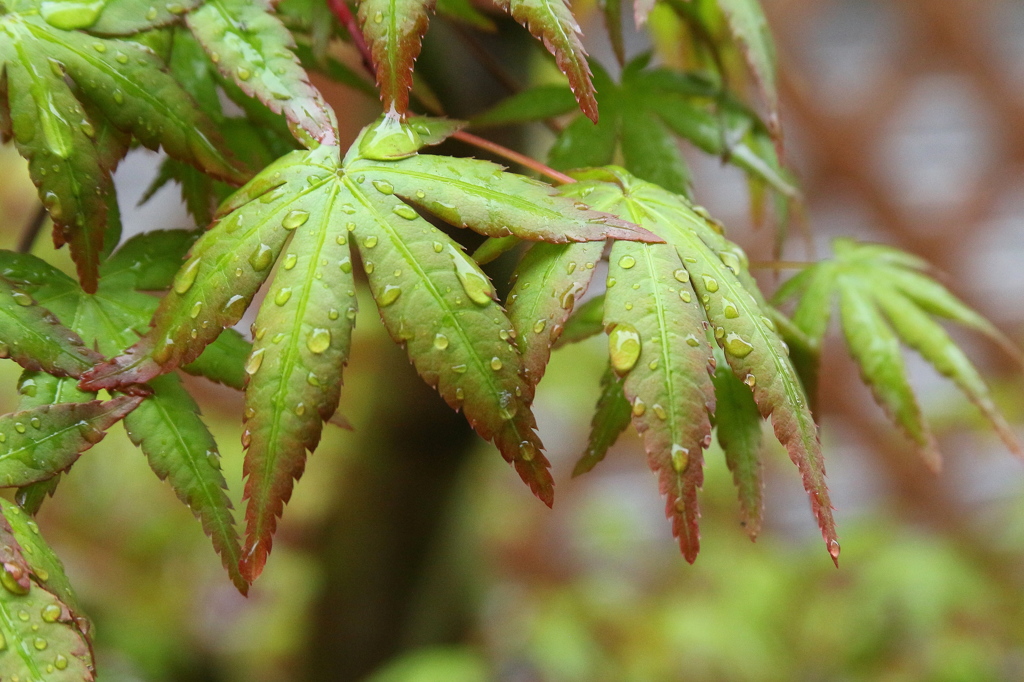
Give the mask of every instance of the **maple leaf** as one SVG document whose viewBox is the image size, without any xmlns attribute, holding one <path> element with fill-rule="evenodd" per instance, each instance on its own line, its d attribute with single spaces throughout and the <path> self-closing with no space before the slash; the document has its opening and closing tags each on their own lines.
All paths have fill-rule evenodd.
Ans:
<svg viewBox="0 0 1024 682">
<path fill-rule="evenodd" d="M 103 24 L 103 4 L 17 2 L 0 19 L 0 63 L 3 70 L 0 124 L 4 139 L 13 138 L 18 150 L 29 162 L 29 173 L 55 225 L 54 238 L 58 247 L 68 241 L 85 291 L 95 291 L 101 255 L 110 251 L 116 243 L 120 228 L 111 173 L 127 150 L 132 137 L 151 149 L 163 148 L 170 157 L 192 164 L 215 177 L 239 183 L 245 178 L 226 155 L 217 128 L 165 69 L 160 58 L 137 42 L 93 35 L 80 30 Z M 110 3 L 110 11 L 118 13 L 125 3 Z M 151 21 L 162 19 L 158 10 Z"/>
<path fill-rule="evenodd" d="M 254 323 L 255 343 L 247 364 L 245 461 L 248 532 L 242 571 L 252 581 L 265 563 L 277 521 L 304 466 L 306 453 L 316 448 L 323 424 L 336 410 L 355 310 L 352 247 L 357 249 L 375 301 L 391 337 L 405 346 L 419 374 L 454 408 L 463 409 L 470 424 L 487 440 L 491 440 L 541 499 L 551 502 L 552 483 L 529 406 L 530 388 L 521 375 L 522 359 L 512 340 L 512 324 L 495 302 L 492 284 L 456 242 L 425 220 L 420 213 L 493 237 L 511 235 L 530 240 L 603 242 L 608 237 L 658 240 L 655 236 L 607 214 L 592 211 L 556 194 L 551 186 L 505 171 L 490 162 L 418 154 L 420 146 L 439 142 L 456 129 L 457 123 L 419 118 L 405 125 L 386 117 L 366 128 L 344 158 L 331 146 L 293 152 L 269 166 L 221 206 L 216 223 L 199 239 L 155 315 L 152 329 L 125 353 L 85 374 L 82 386 L 91 390 L 143 383 L 197 357 L 204 347 L 240 318 L 278 259 L 282 262 Z"/>
<path fill-rule="evenodd" d="M 4 653 L 0 658 L 0 678 L 5 680 L 40 679 L 45 670 L 47 679 L 59 681 L 90 681 L 94 679 L 93 653 L 88 635 L 89 625 L 77 605 L 77 601 L 64 572 L 62 564 L 40 535 L 38 526 L 16 506 L 5 500 L 0 500 L 0 582 L 0 631 L 4 644 Z"/>
<path fill-rule="evenodd" d="M 911 440 L 932 470 L 941 469 L 941 457 L 910 384 L 900 347 L 901 343 L 918 352 L 936 370 L 953 381 L 981 411 L 1011 451 L 1018 456 L 1024 456 L 1019 441 L 995 405 L 986 384 L 968 358 L 933 317 L 944 318 L 985 334 L 1019 360 L 1019 352 L 992 324 L 972 310 L 928 274 L 929 266 L 923 260 L 894 248 L 842 238 L 833 241 L 834 258 L 809 266 L 785 283 L 776 294 L 775 301 L 798 300 L 791 320 L 804 332 L 815 350 L 820 348 L 828 328 L 833 302 L 838 298 L 841 326 L 848 348 L 879 405 Z M 817 375 L 818 357 L 812 358 L 811 376 Z"/>
<path fill-rule="evenodd" d="M 607 165 L 620 154 L 626 169 L 636 176 L 680 194 L 689 194 L 689 172 L 673 136 L 687 140 L 705 152 L 720 156 L 770 187 L 781 196 L 792 199 L 799 195 L 786 171 L 779 164 L 766 129 L 753 112 L 723 93 L 720 87 L 699 74 L 680 73 L 664 68 L 647 69 L 650 54 L 642 54 L 623 68 L 620 83 L 614 83 L 599 64 L 594 63 L 594 77 L 600 93 L 598 99 L 603 115 L 597 125 L 579 117 L 570 122 L 557 137 L 549 152 L 548 159 L 552 167 L 560 170 Z M 475 126 L 492 126 L 550 119 L 568 113 L 574 104 L 565 87 L 548 85 L 527 90 L 512 96 L 473 120 Z"/>
<path fill-rule="evenodd" d="M 746 517 L 756 524 L 760 514 L 759 481 L 751 414 L 725 415 L 725 411 L 750 400 L 757 406 L 757 422 L 771 416 L 776 435 L 800 470 L 828 550 L 835 561 L 839 554 L 816 426 L 803 389 L 764 300 L 748 272 L 744 253 L 721 234 L 717 225 L 684 198 L 635 177 L 618 167 L 576 172 L 577 183 L 561 187 L 562 194 L 630 220 L 665 239 L 665 245 L 618 241 L 612 245 L 603 306 L 603 324 L 608 333 L 611 369 L 621 380 L 621 396 L 615 379 L 606 375 L 598 413 L 607 414 L 607 424 L 596 421 L 587 450 L 576 471 L 583 471 L 595 465 L 621 430 L 624 403 L 630 406 L 632 422 L 643 439 L 651 468 L 658 474 L 660 490 L 667 498 L 666 513 L 686 559 L 693 562 L 699 549 L 697 491 L 702 483 L 702 451 L 711 443 L 711 416 L 716 414 L 716 393 L 726 406 L 721 424 L 730 466 L 736 476 Z M 723 359 L 738 383 L 711 382 L 716 366 L 712 342 L 721 350 Z M 528 338 L 533 331 L 526 325 L 517 329 L 517 344 Z M 518 299 L 510 303 L 510 316 L 517 320 Z"/>
<path fill-rule="evenodd" d="M 18 500 L 34 512 L 58 484 L 57 472 L 66 469 L 113 424 L 123 419 L 131 440 L 142 449 L 158 478 L 165 479 L 201 522 L 237 586 L 243 593 L 248 587 L 237 571 L 239 545 L 215 441 L 200 417 L 197 406 L 174 374 L 155 378 L 142 396 L 120 396 L 105 404 L 95 400 L 94 392 L 79 390 L 76 380 L 31 370 L 23 375 L 18 387 L 22 397 L 19 413 L 0 417 L 0 431 L 7 432 L 6 422 L 15 427 L 5 443 L 17 457 L 0 452 L 0 485 L 19 486 Z M 141 291 L 162 291 L 168 286 L 197 234 L 179 230 L 150 232 L 131 239 L 103 264 L 96 294 L 87 294 L 70 278 L 32 256 L 0 252 L 0 272 L 31 293 L 53 318 L 69 321 L 69 330 L 105 355 L 114 355 L 132 344 L 146 327 L 159 300 Z M 241 369 L 249 346 L 234 332 L 228 333 L 195 363 L 182 369 L 241 387 Z M 10 478 L 5 463 L 9 460 L 25 472 Z M 46 463 L 33 469 L 22 463 L 27 456 Z"/>
</svg>

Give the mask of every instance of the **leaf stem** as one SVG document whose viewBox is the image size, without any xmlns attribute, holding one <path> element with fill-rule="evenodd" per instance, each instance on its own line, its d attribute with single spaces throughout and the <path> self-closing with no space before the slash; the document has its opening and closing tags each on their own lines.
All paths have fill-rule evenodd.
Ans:
<svg viewBox="0 0 1024 682">
<path fill-rule="evenodd" d="M 459 131 L 452 136 L 465 143 L 484 150 L 543 175 L 559 184 L 570 184 L 576 182 L 572 177 L 555 170 L 537 160 L 493 142 L 464 131 Z"/>
<path fill-rule="evenodd" d="M 24 254 L 31 252 L 35 242 L 46 220 L 47 214 L 45 207 L 40 206 L 25 229 L 19 241 L 16 252 Z"/>
<path fill-rule="evenodd" d="M 769 261 L 753 261 L 749 264 L 751 269 L 763 269 L 779 271 L 779 270 L 802 269 L 817 264 L 813 261 L 797 261 L 775 260 Z"/>
<path fill-rule="evenodd" d="M 352 39 L 353 43 L 361 55 L 363 65 L 371 75 L 375 75 L 372 56 L 360 27 L 355 17 L 344 0 L 328 0 L 328 5 L 331 11 L 346 29 Z"/>
</svg>

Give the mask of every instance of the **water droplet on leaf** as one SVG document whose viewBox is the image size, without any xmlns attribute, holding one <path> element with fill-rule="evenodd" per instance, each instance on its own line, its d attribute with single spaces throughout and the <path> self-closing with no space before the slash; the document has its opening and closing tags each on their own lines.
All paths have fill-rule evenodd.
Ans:
<svg viewBox="0 0 1024 682">
<path fill-rule="evenodd" d="M 621 376 L 629 372 L 635 365 L 640 356 L 641 348 L 641 342 L 639 334 L 635 328 L 628 324 L 617 324 L 609 334 L 609 348 L 612 366 L 616 373 Z"/>
</svg>

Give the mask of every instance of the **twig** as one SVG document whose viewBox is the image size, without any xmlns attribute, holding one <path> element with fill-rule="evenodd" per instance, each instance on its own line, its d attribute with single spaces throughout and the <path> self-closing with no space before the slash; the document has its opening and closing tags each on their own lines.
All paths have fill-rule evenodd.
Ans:
<svg viewBox="0 0 1024 682">
<path fill-rule="evenodd" d="M 31 252 L 35 242 L 46 220 L 48 214 L 45 207 L 40 206 L 34 215 L 22 234 L 17 247 L 17 252 L 23 254 Z"/>
<path fill-rule="evenodd" d="M 492 153 L 547 177 L 559 184 L 570 184 L 576 182 L 572 177 L 555 170 L 532 158 L 493 142 L 464 131 L 459 131 L 452 136 L 454 138 L 478 148 Z"/>
</svg>

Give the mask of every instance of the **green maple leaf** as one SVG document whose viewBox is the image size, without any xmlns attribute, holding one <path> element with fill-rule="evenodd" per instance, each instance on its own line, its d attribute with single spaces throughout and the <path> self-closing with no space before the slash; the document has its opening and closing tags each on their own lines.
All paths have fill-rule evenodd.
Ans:
<svg viewBox="0 0 1024 682">
<path fill-rule="evenodd" d="M 53 552 L 40 536 L 38 526 L 13 504 L 0 499 L 0 585 L 0 640 L 4 645 L 0 655 L 0 678 L 7 680 L 25 680 L 44 679 L 62 681 L 93 681 L 93 656 L 88 636 L 89 624 L 80 611 L 61 564 Z"/>
<path fill-rule="evenodd" d="M 237 571 L 239 545 L 215 442 L 199 415 L 197 406 L 174 373 L 154 379 L 142 397 L 121 396 L 105 404 L 95 400 L 95 393 L 78 389 L 76 379 L 27 370 L 19 383 L 20 411 L 0 418 L 0 431 L 9 433 L 6 444 L 11 452 L 18 446 L 18 458 L 0 451 L 0 485 L 21 487 L 17 499 L 32 512 L 55 490 L 60 473 L 117 421 L 123 420 L 131 440 L 142 449 L 158 478 L 165 479 L 200 521 L 240 591 L 248 587 Z M 141 292 L 166 290 L 196 235 L 179 230 L 150 232 L 127 241 L 102 267 L 96 294 L 87 294 L 69 277 L 31 256 L 0 252 L 0 272 L 34 295 L 38 303 L 85 342 L 105 355 L 115 355 L 131 345 L 146 328 L 159 299 Z M 182 368 L 241 388 L 242 367 L 249 348 L 236 332 L 225 333 L 195 364 Z M 7 478 L 7 459 L 24 474 Z M 47 449 L 48 458 L 24 450 L 30 446 Z M 24 462 L 30 454 L 33 462 L 45 462 L 34 470 Z M 24 435 L 8 427 L 21 425 Z"/>
<path fill-rule="evenodd" d="M 171 157 L 196 166 L 213 176 L 238 183 L 245 178 L 225 154 L 218 130 L 166 70 L 158 56 L 139 43 L 91 34 L 83 31 L 104 22 L 101 4 L 32 1 L 5 2 L 6 12 L 0 16 L 0 63 L 2 67 L 2 131 L 5 139 L 13 138 L 21 154 L 28 159 L 30 175 L 55 225 L 56 244 L 69 243 L 84 289 L 95 291 L 100 258 L 116 244 L 120 228 L 111 173 L 125 153 L 132 137 L 151 149 L 163 148 Z M 118 11 L 124 3 L 111 3 L 110 11 Z"/>
<path fill-rule="evenodd" d="M 1013 453 L 1023 456 L 1017 438 L 993 402 L 985 382 L 971 362 L 933 317 L 953 321 L 986 335 L 1019 359 L 1019 351 L 992 325 L 928 275 L 928 264 L 917 257 L 883 245 L 860 243 L 846 238 L 833 241 L 834 258 L 809 266 L 785 283 L 774 298 L 779 302 L 797 298 L 793 321 L 806 335 L 814 349 L 820 349 L 827 330 L 834 301 L 838 298 L 841 324 L 848 348 L 879 405 L 915 444 L 928 465 L 937 471 L 941 466 L 940 454 L 912 390 L 901 351 L 901 343 L 916 351 L 940 373 L 951 379 L 978 408 Z M 812 357 L 811 377 L 817 374 L 818 357 Z"/>
<path fill-rule="evenodd" d="M 425 220 L 420 213 L 493 237 L 515 236 L 531 240 L 603 242 L 607 237 L 657 239 L 639 228 L 557 196 L 552 188 L 483 161 L 417 154 L 421 145 L 439 142 L 456 128 L 451 122 L 417 118 L 406 126 L 386 117 L 366 129 L 342 161 L 337 147 L 291 152 L 268 167 L 221 206 L 217 221 L 197 243 L 156 313 L 152 329 L 132 349 L 87 373 L 83 386 L 93 389 L 142 383 L 193 359 L 228 326 L 237 322 L 278 260 L 280 264 L 254 325 L 255 344 L 247 364 L 245 462 L 248 531 L 243 570 L 251 581 L 265 564 L 276 522 L 310 451 L 319 441 L 322 424 L 336 409 L 355 311 L 352 248 L 357 250 L 379 311 L 393 339 L 405 346 L 418 372 L 486 439 L 492 440 L 538 496 L 550 504 L 552 483 L 529 406 L 531 387 L 521 377 L 522 359 L 512 340 L 513 326 L 494 299 L 492 284 L 456 242 Z"/>
<path fill-rule="evenodd" d="M 414 63 L 420 52 L 422 39 L 428 27 L 429 15 L 434 9 L 437 0 L 360 0 L 358 15 L 361 30 L 369 47 L 385 112 L 401 115 L 406 113 Z M 565 0 L 499 0 L 496 4 L 529 30 L 555 58 L 557 66 L 565 75 L 583 113 L 595 123 L 598 119 L 598 109 L 592 75 L 582 43 L 580 29 Z M 451 3 L 447 3 L 447 10 L 452 11 Z M 465 15 L 478 21 L 478 17 Z"/>
<path fill-rule="evenodd" d="M 741 415 L 723 413 L 748 401 L 756 405 L 758 427 L 762 418 L 771 417 L 776 435 L 798 467 L 831 556 L 836 560 L 839 550 L 825 480 L 818 433 L 802 387 L 766 304 L 749 273 L 742 250 L 724 238 L 705 213 L 681 197 L 634 177 L 617 167 L 577 172 L 578 183 L 561 187 L 562 194 L 630 220 L 665 239 L 665 245 L 617 241 L 611 249 L 602 323 L 608 331 L 611 369 L 621 380 L 621 396 L 615 381 L 606 376 L 599 411 L 608 415 L 601 425 L 596 418 L 588 449 L 577 470 L 587 470 L 602 457 L 621 429 L 625 400 L 667 501 L 666 511 L 685 557 L 692 563 L 699 549 L 697 491 L 702 483 L 702 452 L 711 442 L 711 416 L 716 415 L 716 396 L 723 406 L 719 427 L 740 490 L 745 516 L 756 524 L 760 514 L 757 444 L 750 433 L 753 419 L 748 409 Z M 712 344 L 720 348 L 726 366 L 737 382 L 712 382 L 716 364 Z M 533 331 L 526 324 L 518 329 L 517 343 L 529 339 Z M 516 320 L 521 297 L 509 305 L 511 318 Z"/>
<path fill-rule="evenodd" d="M 620 83 L 614 83 L 598 64 L 593 65 L 602 117 L 596 126 L 581 116 L 570 122 L 558 136 L 549 152 L 549 163 L 558 170 L 608 165 L 620 157 L 625 168 L 634 175 L 680 194 L 689 193 L 689 172 L 674 137 L 683 138 L 709 154 L 718 155 L 745 170 L 749 176 L 767 185 L 783 197 L 795 198 L 798 192 L 777 159 L 766 128 L 751 111 L 723 95 L 718 86 L 696 74 L 683 74 L 662 68 L 646 69 L 651 55 L 644 54 L 631 61 L 623 70 Z M 512 96 L 473 121 L 474 125 L 502 125 L 549 119 L 569 112 L 573 105 L 572 95 L 562 86 L 541 86 Z"/>
</svg>

